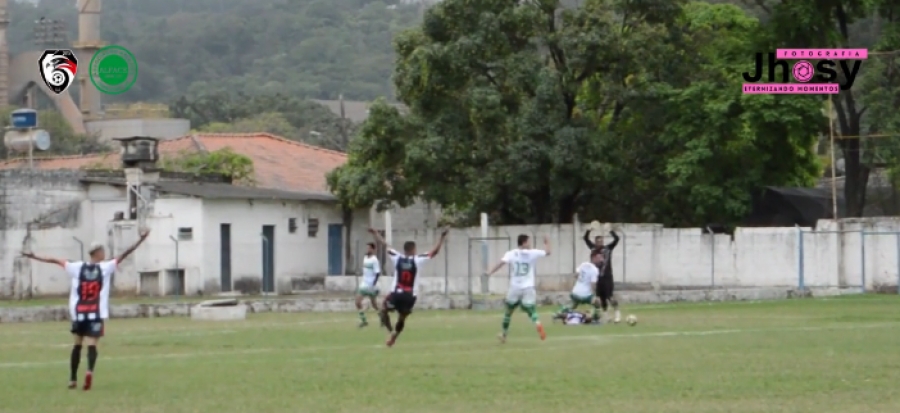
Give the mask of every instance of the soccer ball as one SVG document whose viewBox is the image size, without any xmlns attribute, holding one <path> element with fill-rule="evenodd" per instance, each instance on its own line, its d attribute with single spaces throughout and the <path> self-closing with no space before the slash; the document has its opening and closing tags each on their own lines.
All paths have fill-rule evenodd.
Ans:
<svg viewBox="0 0 900 413">
<path fill-rule="evenodd" d="M 638 321 L 636 316 L 632 314 L 632 315 L 627 316 L 626 321 L 626 323 L 630 326 L 634 326 L 638 323 L 636 322 Z"/>
</svg>

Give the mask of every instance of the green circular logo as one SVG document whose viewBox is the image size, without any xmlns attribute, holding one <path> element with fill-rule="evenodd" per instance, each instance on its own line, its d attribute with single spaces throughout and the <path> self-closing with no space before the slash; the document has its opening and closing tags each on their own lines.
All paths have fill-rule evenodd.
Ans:
<svg viewBox="0 0 900 413">
<path fill-rule="evenodd" d="M 91 82 L 101 92 L 107 94 L 121 94 L 130 89 L 136 81 L 138 73 L 137 60 L 129 50 L 121 46 L 113 45 L 98 50 L 92 57 L 89 70 Z"/>
</svg>

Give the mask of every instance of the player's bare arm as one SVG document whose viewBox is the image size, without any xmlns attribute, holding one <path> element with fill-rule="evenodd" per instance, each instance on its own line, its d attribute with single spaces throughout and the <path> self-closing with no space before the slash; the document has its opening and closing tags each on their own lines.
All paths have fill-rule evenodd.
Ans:
<svg viewBox="0 0 900 413">
<path fill-rule="evenodd" d="M 41 262 L 51 264 L 55 264 L 65 268 L 66 264 L 66 260 L 58 259 L 59 258 L 44 257 L 38 256 L 31 252 L 22 252 L 22 256 L 31 259 Z"/>
<path fill-rule="evenodd" d="M 500 261 L 487 273 L 484 275 L 490 276 L 497 272 L 499 270 L 504 266 L 506 265 L 506 263 L 502 261 Z"/>
<path fill-rule="evenodd" d="M 391 248 L 391 246 L 387 244 L 387 243 L 383 237 L 379 232 L 379 231 L 375 229 L 370 227 L 368 230 L 373 236 L 374 240 L 379 244 L 384 245 L 389 251 Z"/>
<path fill-rule="evenodd" d="M 546 254 L 546 256 L 550 256 L 552 251 L 551 250 L 549 239 L 547 236 L 544 236 L 543 239 L 544 246 L 544 250 Z"/>
<path fill-rule="evenodd" d="M 139 247 L 146 239 L 150 233 L 150 229 L 143 229 L 140 233 L 138 241 L 119 255 L 116 259 L 116 263 L 121 263 Z"/>
<path fill-rule="evenodd" d="M 449 232 L 449 229 L 444 229 L 441 233 L 441 235 L 437 243 L 428 254 L 432 258 L 437 255 L 442 247 Z"/>
</svg>

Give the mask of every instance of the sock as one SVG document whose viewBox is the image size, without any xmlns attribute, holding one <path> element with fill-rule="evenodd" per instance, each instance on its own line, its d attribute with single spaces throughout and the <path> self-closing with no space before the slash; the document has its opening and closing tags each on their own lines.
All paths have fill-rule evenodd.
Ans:
<svg viewBox="0 0 900 413">
<path fill-rule="evenodd" d="M 503 318 L 502 325 L 502 332 L 504 336 L 507 334 L 511 320 L 512 311 L 506 311 Z"/>
<path fill-rule="evenodd" d="M 383 311 L 379 313 L 383 326 L 390 332 L 394 331 L 392 326 L 391 323 L 390 317 L 386 311 Z"/>
<path fill-rule="evenodd" d="M 537 312 L 535 307 L 533 306 L 523 306 L 523 307 L 533 323 L 538 324 L 539 320 Z"/>
<path fill-rule="evenodd" d="M 75 382 L 77 381 L 77 374 L 80 362 L 82 346 L 80 345 L 74 345 L 71 352 L 70 361 L 70 381 Z"/>
<path fill-rule="evenodd" d="M 396 325 L 395 332 L 396 330 L 396 335 L 399 335 L 403 330 L 405 326 L 405 320 L 403 319 L 399 319 Z"/>
<path fill-rule="evenodd" d="M 598 308 L 595 307 L 593 310 L 592 314 L 592 318 L 596 320 L 599 318 L 599 312 Z"/>
<path fill-rule="evenodd" d="M 367 323 L 366 316 L 365 317 L 365 312 L 361 311 L 359 311 L 359 317 L 362 323 Z"/>
<path fill-rule="evenodd" d="M 97 360 L 98 354 L 96 346 L 92 345 L 88 347 L 88 372 L 93 373 L 95 365 Z"/>
<path fill-rule="evenodd" d="M 568 313 L 570 310 L 570 308 L 566 306 L 562 305 L 564 306 L 561 306 L 559 312 L 563 314 Z"/>
</svg>

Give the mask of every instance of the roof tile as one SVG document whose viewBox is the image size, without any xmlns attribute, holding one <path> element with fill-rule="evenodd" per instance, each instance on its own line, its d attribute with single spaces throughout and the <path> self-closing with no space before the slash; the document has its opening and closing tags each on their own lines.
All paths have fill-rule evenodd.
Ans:
<svg viewBox="0 0 900 413">
<path fill-rule="evenodd" d="M 257 184 L 260 187 L 290 191 L 327 192 L 326 174 L 346 162 L 346 154 L 290 140 L 266 133 L 233 134 L 217 133 L 199 133 L 160 142 L 159 149 L 161 157 L 170 156 L 178 153 L 201 150 L 194 140 L 201 143 L 206 150 L 213 151 L 229 148 L 235 152 L 248 156 L 253 160 Z M 83 169 L 99 165 L 110 167 L 118 167 L 119 154 L 92 154 L 81 156 L 67 156 L 48 158 L 34 158 L 35 168 L 46 170 L 59 169 Z M 11 159 L 0 163 L 0 169 L 26 168 L 28 161 L 24 159 Z"/>
</svg>

